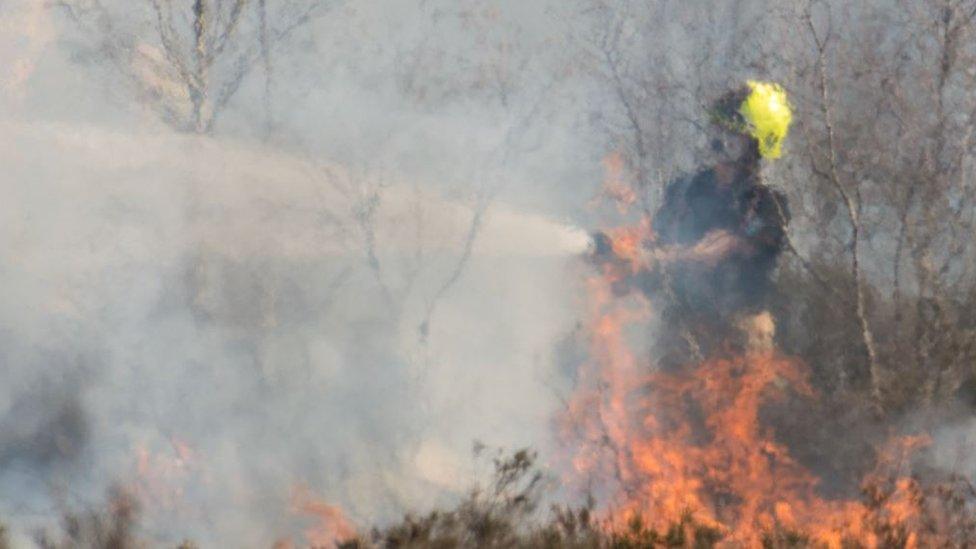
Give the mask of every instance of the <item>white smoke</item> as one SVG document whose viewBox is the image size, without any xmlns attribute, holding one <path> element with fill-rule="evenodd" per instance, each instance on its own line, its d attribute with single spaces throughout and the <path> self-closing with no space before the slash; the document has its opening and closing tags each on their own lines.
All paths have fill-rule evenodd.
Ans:
<svg viewBox="0 0 976 549">
<path fill-rule="evenodd" d="M 455 495 L 473 479 L 470 449 L 474 438 L 499 447 L 545 446 L 557 398 L 549 386 L 556 375 L 550 353 L 577 320 L 577 256 L 587 248 L 588 235 L 567 219 L 578 201 L 563 194 L 595 178 L 583 172 L 567 177 L 575 141 L 518 130 L 539 102 L 512 95 L 502 111 L 518 114 L 499 121 L 498 110 L 461 105 L 437 111 L 403 90 L 401 81 L 377 91 L 374 82 L 402 52 L 431 56 L 413 41 L 422 37 L 430 15 L 411 11 L 412 1 L 343 9 L 279 49 L 276 106 L 280 131 L 270 143 L 253 139 L 259 92 L 246 85 L 215 136 L 196 137 L 175 133 L 139 102 L 125 78 L 88 43 L 92 31 L 78 28 L 54 4 L 19 0 L 0 4 L 0 38 L 0 58 L 22 68 L 5 81 L 0 112 L 0 270 L 5 284 L 0 309 L 0 519 L 11 528 L 15 544 L 29 547 L 34 530 L 53 528 L 63 510 L 103 507 L 106 490 L 116 483 L 135 491 L 144 504 L 140 533 L 162 546 L 188 538 L 206 546 L 269 546 L 279 537 L 299 537 L 312 519 L 295 513 L 290 497 L 298 486 L 347 511 L 361 525 L 384 521 Z M 413 24 L 380 51 L 361 53 L 345 25 L 379 37 L 398 25 L 394 11 Z M 335 33 L 336 44 L 317 44 L 330 60 L 304 52 L 324 29 Z M 505 151 L 533 146 L 535 165 L 518 164 Z M 516 14 L 534 26 L 544 24 L 535 7 Z M 450 35 L 447 48 L 468 38 Z"/>
<path fill-rule="evenodd" d="M 397 182 L 364 183 L 370 176 L 244 145 L 166 134 L 149 135 L 62 124 L 7 124 L 0 159 L 8 169 L 2 188 L 2 262 L 7 289 L 1 306 L 5 368 L 2 398 L 5 424 L 3 482 L 5 518 L 25 530 L 46 525 L 56 510 L 53 499 L 63 487 L 71 505 L 98 500 L 111 482 L 133 482 L 148 492 L 148 528 L 159 541 L 186 535 L 201 541 L 256 540 L 269 543 L 295 527 L 287 499 L 293 486 L 301 483 L 361 519 L 385 519 L 440 492 L 464 488 L 472 437 L 507 446 L 544 441 L 551 400 L 544 392 L 548 350 L 575 318 L 568 262 L 586 247 L 586 234 L 536 215 L 520 214 L 500 203 L 490 204 L 462 276 L 442 297 L 425 336 L 418 333 L 432 298 L 460 257 L 473 209 Z M 368 268 L 363 235 L 355 220 L 364 189 L 380 189 L 374 228 L 381 280 Z M 173 446 L 185 442 L 194 458 L 173 468 L 182 458 Z M 138 455 L 145 450 L 151 473 L 138 470 Z M 428 247 L 413 273 L 417 243 Z"/>
</svg>

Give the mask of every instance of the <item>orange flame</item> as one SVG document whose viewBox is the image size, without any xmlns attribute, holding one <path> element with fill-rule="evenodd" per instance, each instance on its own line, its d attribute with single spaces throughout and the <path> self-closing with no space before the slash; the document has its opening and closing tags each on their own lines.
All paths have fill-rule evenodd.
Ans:
<svg viewBox="0 0 976 549">
<path fill-rule="evenodd" d="M 730 358 L 710 358 L 677 371 L 662 371 L 633 351 L 626 335 L 646 326 L 653 305 L 641 291 L 620 294 L 619 283 L 641 268 L 642 239 L 651 232 L 646 218 L 639 225 L 606 231 L 616 256 L 625 261 L 604 263 L 601 274 L 588 280 L 590 361 L 581 368 L 578 387 L 560 424 L 563 437 L 572 443 L 573 478 L 590 489 L 594 480 L 611 492 L 607 511 L 610 528 L 620 528 L 638 515 L 658 529 L 666 529 L 691 513 L 697 523 L 720 531 L 730 546 L 759 546 L 770 532 L 801 532 L 819 545 L 838 548 L 852 539 L 866 547 L 884 546 L 887 540 L 876 533 L 894 524 L 901 529 L 906 547 L 918 546 L 921 509 L 918 484 L 894 465 L 926 443 L 925 437 L 898 438 L 882 452 L 876 473 L 865 480 L 865 490 L 896 473 L 871 507 L 858 500 L 828 500 L 817 494 L 819 479 L 798 462 L 759 417 L 762 405 L 772 399 L 793 396 L 815 398 L 802 363 L 764 346 Z"/>
<path fill-rule="evenodd" d="M 637 201 L 638 197 L 631 182 L 633 178 L 626 165 L 626 161 L 620 152 L 612 152 L 604 157 L 602 161 L 604 172 L 604 177 L 601 191 L 594 200 L 607 199 L 611 201 L 622 215 Z"/>
<path fill-rule="evenodd" d="M 338 542 L 355 537 L 356 531 L 352 524 L 339 507 L 329 504 L 315 497 L 305 486 L 294 486 L 292 493 L 291 501 L 292 509 L 296 512 L 317 519 L 317 523 L 305 531 L 306 541 L 313 547 L 328 547 L 335 546 Z"/>
</svg>

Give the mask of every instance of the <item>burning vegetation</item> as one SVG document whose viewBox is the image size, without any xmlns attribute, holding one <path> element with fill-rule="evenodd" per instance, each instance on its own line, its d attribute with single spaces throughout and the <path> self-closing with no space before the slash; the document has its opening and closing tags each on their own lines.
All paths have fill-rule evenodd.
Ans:
<svg viewBox="0 0 976 549">
<path fill-rule="evenodd" d="M 28 42 L 0 99 L 0 114 L 66 110 L 64 67 L 112 71 L 134 91 L 140 114 L 117 112 L 108 119 L 158 118 L 146 133 L 92 125 L 11 115 L 0 157 L 12 170 L 1 195 L 0 268 L 9 287 L 0 317 L 0 474 L 0 549 L 48 549 L 249 546 L 295 548 L 874 548 L 976 547 L 976 132 L 976 10 L 968 0 L 678 2 L 415 0 L 369 2 L 208 0 L 130 2 L 126 0 L 13 0 L 26 28 L 1 43 Z M 474 449 L 493 471 L 465 492 L 456 454 L 479 430 L 496 430 L 519 451 Z M 514 183 L 550 177 L 551 190 Z M 561 337 L 555 360 L 538 359 Z"/>
<path fill-rule="evenodd" d="M 893 404 L 894 394 L 883 404 L 867 382 L 843 394 L 827 394 L 835 388 L 812 375 L 803 350 L 776 336 L 777 316 L 791 317 L 798 275 L 805 285 L 814 282 L 789 271 L 773 279 L 781 254 L 787 249 L 790 214 L 785 196 L 762 182 L 760 159 L 778 157 L 791 113 L 781 95 L 765 113 L 757 104 L 777 86 L 751 82 L 749 88 L 723 97 L 715 110 L 729 122 L 713 144 L 717 165 L 667 185 L 660 210 L 629 225 L 596 233 L 591 258 L 595 273 L 587 279 L 586 351 L 578 369 L 576 389 L 557 425 L 568 454 L 561 478 L 570 493 L 585 494 L 588 503 L 578 508 L 553 507 L 547 522 L 536 511 L 542 478 L 524 451 L 496 464 L 497 479 L 493 490 L 475 493 L 457 508 L 419 518 L 408 516 L 403 523 L 347 543 L 355 547 L 454 547 L 458 546 L 553 547 L 963 547 L 976 543 L 976 491 L 967 478 L 930 465 L 927 427 L 881 411 Z M 607 159 L 608 183 L 604 196 L 615 200 L 622 214 L 636 202 L 632 194 L 622 193 L 620 157 L 616 153 Z M 751 116 L 769 122 L 773 110 L 786 119 L 773 122 L 776 137 L 761 143 Z M 864 342 L 862 335 L 851 329 L 852 347 Z"/>
<path fill-rule="evenodd" d="M 588 256 L 587 303 L 575 389 L 555 423 L 565 453 L 545 468 L 531 449 L 492 455 L 493 481 L 474 489 L 453 508 L 406 515 L 399 524 L 361 529 L 343 511 L 302 486 L 293 487 L 290 508 L 305 530 L 300 538 L 282 538 L 273 546 L 280 549 L 298 546 L 358 548 L 403 547 L 614 547 L 788 547 L 863 548 L 965 547 L 976 543 L 976 490 L 967 478 L 933 465 L 926 453 L 932 442 L 924 424 L 881 412 L 869 383 L 839 394 L 809 367 L 818 357 L 776 331 L 780 317 L 795 330 L 792 306 L 802 284 L 815 284 L 801 273 L 776 270 L 788 245 L 789 211 L 786 196 L 763 183 L 761 161 L 782 145 L 773 139 L 760 148 L 749 120 L 735 105 L 748 105 L 755 116 L 757 85 L 723 96 L 717 109 L 734 109 L 712 146 L 716 165 L 668 184 L 658 211 L 638 216 L 636 223 L 598 232 Z M 65 512 L 61 534 L 38 533 L 35 543 L 49 549 L 89 546 L 109 549 L 145 546 L 136 529 L 139 513 L 178 511 L 184 485 L 206 483 L 207 473 L 192 447 L 174 436 L 170 451 L 137 450 L 135 482 L 110 492 L 106 511 Z M 637 203 L 633 194 L 622 192 L 624 173 L 619 154 L 607 159 L 609 197 L 623 217 Z M 854 347 L 863 342 L 856 332 L 843 333 Z"/>
<path fill-rule="evenodd" d="M 843 445 L 835 440 L 804 440 L 777 432 L 777 414 L 810 414 L 802 422 L 830 422 L 831 411 L 816 407 L 822 392 L 813 385 L 802 357 L 788 356 L 776 348 L 773 317 L 765 311 L 723 328 L 714 322 L 707 324 L 713 342 L 707 348 L 695 342 L 698 326 L 682 327 L 686 340 L 681 343 L 685 364 L 661 367 L 631 348 L 627 335 L 647 327 L 654 303 L 633 276 L 641 271 L 625 258 L 633 258 L 633 235 L 641 230 L 622 229 L 605 233 L 617 261 L 602 262 L 600 273 L 589 280 L 591 361 L 584 365 L 578 390 L 562 423 L 564 438 L 573 445 L 572 466 L 585 486 L 603 486 L 610 532 L 629 532 L 653 546 L 662 546 L 871 547 L 961 546 L 973 542 L 973 488 L 963 478 L 920 477 L 912 462 L 929 442 L 925 435 L 896 435 L 872 448 L 863 447 L 874 459 L 841 465 L 861 469 L 860 496 L 827 491 L 817 473 L 798 458 L 797 450 L 809 453 L 808 445 Z M 674 325 L 680 326 L 689 319 L 667 318 Z M 660 344 L 673 345 L 676 338 L 666 337 Z M 833 435 L 842 440 L 853 433 L 837 432 Z"/>
<path fill-rule="evenodd" d="M 773 85 L 750 83 L 750 88 L 724 96 L 717 102 L 715 119 L 726 129 L 713 145 L 719 159 L 714 167 L 668 184 L 660 210 L 634 225 L 598 233 L 593 258 L 598 272 L 588 280 L 589 358 L 582 366 L 578 388 L 562 421 L 563 435 L 571 449 L 571 465 L 585 486 L 601 486 L 600 500 L 612 529 L 648 533 L 650 544 L 670 545 L 662 533 L 682 528 L 694 546 L 741 546 L 906 547 L 963 546 L 972 543 L 974 488 L 963 478 L 920 472 L 915 460 L 929 442 L 927 435 L 906 432 L 865 413 L 858 421 L 888 433 L 861 447 L 864 459 L 839 464 L 837 471 L 815 471 L 816 462 L 804 463 L 812 445 L 839 448 L 856 432 L 833 431 L 830 439 L 813 440 L 791 435 L 785 429 L 805 423 L 830 423 L 834 410 L 816 407 L 824 389 L 813 384 L 804 357 L 785 353 L 777 343 L 775 315 L 768 308 L 777 300 L 790 300 L 791 288 L 774 286 L 772 276 L 780 255 L 786 249 L 789 212 L 784 195 L 762 183 L 760 157 L 777 158 L 792 113 L 782 97 L 760 107 Z M 771 142 L 756 141 L 755 120 L 768 121 L 778 115 L 785 119 Z M 821 474 L 856 477 L 860 491 L 825 489 Z M 635 344 L 656 317 L 656 338 L 646 350 Z"/>
</svg>

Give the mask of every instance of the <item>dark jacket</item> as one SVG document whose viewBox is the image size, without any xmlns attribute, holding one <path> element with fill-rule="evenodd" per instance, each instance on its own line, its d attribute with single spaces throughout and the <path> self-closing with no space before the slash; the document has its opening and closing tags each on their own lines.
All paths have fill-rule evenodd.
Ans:
<svg viewBox="0 0 976 549">
<path fill-rule="evenodd" d="M 670 267 L 670 288 L 677 305 L 705 314 L 716 314 L 725 319 L 738 312 L 754 312 L 764 308 L 776 262 L 785 245 L 785 229 L 790 217 L 785 196 L 760 183 L 752 171 L 743 171 L 728 184 L 719 184 L 714 169 L 708 169 L 670 183 L 652 225 L 659 245 L 693 246 L 711 231 L 721 229 L 737 237 L 745 246 L 712 265 L 696 261 L 680 261 Z"/>
</svg>

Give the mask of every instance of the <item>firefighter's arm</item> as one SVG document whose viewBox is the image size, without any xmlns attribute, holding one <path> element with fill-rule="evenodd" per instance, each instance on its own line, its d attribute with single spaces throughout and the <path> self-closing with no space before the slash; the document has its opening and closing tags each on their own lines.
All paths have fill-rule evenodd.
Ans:
<svg viewBox="0 0 976 549">
<path fill-rule="evenodd" d="M 644 263 L 650 266 L 680 261 L 699 262 L 709 266 L 713 266 L 728 257 L 737 253 L 748 253 L 750 248 L 747 242 L 741 238 L 723 229 L 716 229 L 705 234 L 702 238 L 692 245 L 682 246 L 675 245 L 669 246 L 660 246 L 648 248 L 643 255 Z"/>
<path fill-rule="evenodd" d="M 740 237 L 725 230 L 719 229 L 709 232 L 690 249 L 686 258 L 691 261 L 699 261 L 711 265 L 716 264 L 731 255 L 749 253 L 749 244 Z"/>
<path fill-rule="evenodd" d="M 749 253 L 751 248 L 745 240 L 723 229 L 717 229 L 706 233 L 699 241 L 689 245 L 662 245 L 651 240 L 640 250 L 639 259 L 642 269 L 653 270 L 660 266 L 680 261 L 699 262 L 712 267 L 729 256 L 739 253 Z M 590 257 L 595 263 L 600 263 L 623 260 L 614 253 L 611 241 L 604 233 L 594 233 L 594 244 Z"/>
</svg>

